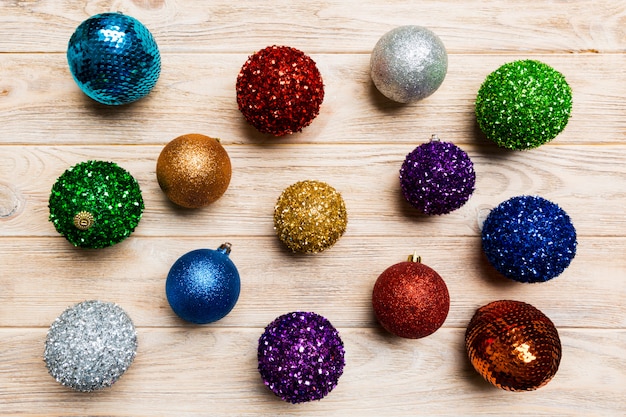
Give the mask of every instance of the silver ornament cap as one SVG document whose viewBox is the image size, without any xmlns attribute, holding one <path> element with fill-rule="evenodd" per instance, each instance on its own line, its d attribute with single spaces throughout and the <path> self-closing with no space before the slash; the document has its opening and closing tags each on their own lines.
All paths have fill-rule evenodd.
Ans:
<svg viewBox="0 0 626 417">
<path fill-rule="evenodd" d="M 53 322 L 48 332 L 45 344 L 44 359 L 49 372 L 60 384 L 82 392 L 90 392 L 110 386 L 120 378 L 134 360 L 137 348 L 137 335 L 133 323 L 121 307 L 111 303 L 93 300 L 83 302 L 67 309 Z"/>
<path fill-rule="evenodd" d="M 371 54 L 370 65 L 371 77 L 378 90 L 389 99 L 402 103 L 409 103 L 421 100 L 433 94 L 443 82 L 447 73 L 448 61 L 447 53 L 444 45 L 440 38 L 432 31 L 424 27 L 413 25 L 408 25 L 395 28 L 382 36 L 375 46 Z"/>
</svg>

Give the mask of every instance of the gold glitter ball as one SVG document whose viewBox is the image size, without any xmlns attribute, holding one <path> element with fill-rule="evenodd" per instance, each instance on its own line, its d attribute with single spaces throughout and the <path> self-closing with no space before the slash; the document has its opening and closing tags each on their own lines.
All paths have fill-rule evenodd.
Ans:
<svg viewBox="0 0 626 417">
<path fill-rule="evenodd" d="M 201 134 L 187 134 L 174 139 L 164 147 L 158 159 L 156 169 L 157 179 L 161 188 L 170 200 L 177 205 L 188 208 L 199 208 L 209 205 L 221 197 L 225 192 L 230 182 L 232 171 L 230 159 L 227 153 L 218 140 Z"/>
<path fill-rule="evenodd" d="M 313 253 L 320 252 L 334 245 L 346 230 L 347 222 L 347 214 L 344 201 L 340 194 L 331 186 L 323 182 L 312 180 L 304 180 L 296 183 L 286 188 L 277 200 L 274 213 L 274 225 L 278 238 L 289 248 L 294 252 Z"/>
</svg>

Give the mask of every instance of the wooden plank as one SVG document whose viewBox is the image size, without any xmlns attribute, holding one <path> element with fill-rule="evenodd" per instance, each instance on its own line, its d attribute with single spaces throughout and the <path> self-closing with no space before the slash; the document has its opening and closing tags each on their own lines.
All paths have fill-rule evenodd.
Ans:
<svg viewBox="0 0 626 417">
<path fill-rule="evenodd" d="M 623 161 L 624 146 L 550 146 L 526 152 L 503 151 L 492 146 L 461 145 L 473 160 L 477 174 L 476 191 L 465 206 L 445 216 L 424 217 L 403 200 L 399 187 L 398 172 L 406 154 L 425 139 L 421 138 L 410 144 L 373 144 L 365 146 L 320 144 L 224 145 L 233 163 L 233 176 L 228 190 L 220 200 L 202 210 L 184 210 L 174 207 L 159 188 L 155 173 L 156 161 L 163 146 L 66 146 L 62 147 L 36 146 L 7 146 L 0 148 L 0 183 L 5 191 L 0 193 L 0 206 L 6 217 L 1 219 L 4 236 L 58 236 L 48 218 L 48 201 L 52 185 L 65 170 L 76 163 L 92 159 L 114 160 L 134 175 L 141 186 L 146 207 L 144 216 L 135 233 L 139 236 L 273 236 L 273 211 L 276 200 L 285 188 L 296 181 L 314 179 L 325 181 L 341 192 L 347 206 L 349 221 L 347 236 L 475 236 L 479 234 L 479 223 L 492 207 L 515 195 L 537 194 L 555 202 L 566 209 L 581 236 L 624 236 L 625 218 L 616 214 L 622 211 L 624 200 L 622 189 L 626 189 L 626 172 Z"/>
<path fill-rule="evenodd" d="M 0 1 L 0 289 L 0 416 L 89 416 L 304 415 L 353 416 L 475 415 L 626 416 L 626 285 L 625 148 L 626 144 L 626 2 L 613 0 L 574 0 L 545 2 L 476 0 L 392 1 L 366 0 L 214 2 L 149 0 L 85 1 Z M 463 331 L 477 307 L 498 299 L 515 299 L 536 305 L 556 323 L 563 343 L 563 360 L 555 380 L 538 391 L 514 395 L 489 386 L 472 369 L 463 350 Z M 563 73 L 574 90 L 574 106 L 569 126 L 551 143 L 527 152 L 504 151 L 487 141 L 477 127 L 473 110 L 476 93 L 486 75 L 505 62 L 524 58 L 542 60 Z M 157 86 L 147 98 L 126 107 L 107 107 L 94 103 L 81 93 L 68 71 L 65 54 L 70 35 L 81 21 L 96 13 L 116 10 L 137 17 L 153 31 L 162 52 L 163 70 Z M 91 394 L 74 393 L 58 385 L 47 373 L 41 357 L 48 325 L 68 306 L 87 299 L 113 301 L 125 308 L 139 329 L 139 355 L 128 373 L 111 389 Z M 133 236 L 117 246 L 95 251 L 72 248 L 48 223 L 48 195 L 53 182 L 69 166 L 88 159 L 114 160 L 131 172 L 140 182 L 146 204 L 144 218 Z M 548 283 L 529 285 L 508 281 L 493 270 L 480 250 L 480 224 L 490 209 L 512 195 L 539 194 L 559 204 L 570 214 L 578 232 L 578 252 L 568 270 Z M 278 401 L 263 385 L 256 370 L 256 345 L 264 326 L 280 314 L 297 310 L 315 311 L 328 317 L 340 330 L 347 350 L 347 368 L 336 390 L 320 402 L 295 406 Z M 280 139 L 263 136 L 247 125 L 236 107 L 235 78 L 248 55 L 272 43 L 297 47 L 314 57 L 324 78 L 326 96 L 319 117 L 301 133 Z M 394 337 L 380 329 L 371 310 L 371 289 L 381 271 L 415 251 L 446 280 L 451 296 L 451 310 L 443 327 L 430 337 L 411 341 Z M 392 103 L 377 92 L 369 77 L 369 54 L 382 33 L 406 23 L 428 26 L 442 38 L 449 53 L 449 71 L 441 88 L 426 100 L 409 106 Z M 165 298 L 164 281 L 171 264 L 183 253 L 200 247 L 214 248 L 226 240 L 233 244 L 232 258 L 242 275 L 242 294 L 234 310 L 220 322 L 204 326 L 185 324 L 173 314 Z M 446 216 L 420 217 L 400 196 L 397 173 L 404 156 L 433 133 L 462 147 L 474 161 L 478 177 L 476 192 L 464 207 Z M 157 185 L 154 164 L 162 147 L 173 138 L 190 131 L 220 137 L 233 162 L 233 180 L 224 198 L 202 210 L 179 210 L 169 203 Z M 277 197 L 288 184 L 307 178 L 324 180 L 341 191 L 348 207 L 349 229 L 333 248 L 316 256 L 295 255 L 284 249 L 273 233 L 272 212 Z"/>
<path fill-rule="evenodd" d="M 626 371 L 623 366 L 625 331 L 597 332 L 566 330 L 560 332 L 564 352 L 559 371 L 549 384 L 536 391 L 519 394 L 502 391 L 487 384 L 471 367 L 464 350 L 462 329 L 443 330 L 418 341 L 395 338 L 383 333 L 366 329 L 339 329 L 346 351 L 346 366 L 337 387 L 321 401 L 296 405 L 283 403 L 264 387 L 256 369 L 256 347 L 263 328 L 229 329 L 139 329 L 138 334 L 139 345 L 137 357 L 127 373 L 110 389 L 91 394 L 77 393 L 58 385 L 47 373 L 42 358 L 45 329 L 0 329 L 0 413 L 5 416 L 82 415 L 133 416 L 190 415 L 209 413 L 214 416 L 249 415 L 345 415 L 346 409 L 355 415 L 369 416 L 392 415 L 400 416 L 429 415 L 504 415 L 515 409 L 523 409 L 525 413 L 540 416 L 590 416 L 619 415 L 626 412 L 622 388 L 626 378 Z"/>
<path fill-rule="evenodd" d="M 413 144 L 428 138 L 434 133 L 460 144 L 484 144 L 488 143 L 477 127 L 473 107 L 477 91 L 487 75 L 504 63 L 519 59 L 539 59 L 553 66 L 565 75 L 573 90 L 574 98 L 572 117 L 568 126 L 551 144 L 612 143 L 626 144 L 626 122 L 622 116 L 626 111 L 626 85 L 622 82 L 626 73 L 626 54 L 576 55 L 534 55 L 525 53 L 513 55 L 450 55 L 448 74 L 440 89 L 426 100 L 410 105 L 400 105 L 385 98 L 374 87 L 369 75 L 369 55 L 313 54 L 324 79 L 326 96 L 319 115 L 303 132 L 279 139 L 261 134 L 247 124 L 237 108 L 235 88 L 236 77 L 247 54 L 169 54 L 163 56 L 163 72 L 154 90 L 146 98 L 127 106 L 103 106 L 87 98 L 73 81 L 64 55 L 11 54 L 0 54 L 0 116 L 3 120 L 1 142 L 7 144 L 60 145 L 163 144 L 182 133 L 199 132 L 218 137 L 226 143 L 243 143 L 264 146 L 268 144 L 339 143 L 362 144 L 399 143 Z"/>
<path fill-rule="evenodd" d="M 128 0 L 112 2 L 84 2 L 43 0 L 34 2 L 18 1 L 4 3 L 0 23 L 0 51 L 66 52 L 68 39 L 81 21 L 96 13 L 120 11 L 138 18 L 152 31 L 163 52 L 185 51 L 218 53 L 227 52 L 250 53 L 271 44 L 285 44 L 310 51 L 365 52 L 371 50 L 381 35 L 396 26 L 415 24 L 429 27 L 441 37 L 450 52 L 513 53 L 539 52 L 543 53 L 566 52 L 623 52 L 626 38 L 623 22 L 626 16 L 626 7 L 622 2 L 609 0 L 586 1 L 546 2 L 531 6 L 524 0 L 502 2 L 494 1 L 468 0 L 461 4 L 453 0 L 418 2 L 407 0 L 388 2 L 372 0 L 360 1 L 357 6 L 349 2 L 334 0 L 322 2 L 262 1 L 235 3 L 223 0 L 206 3 L 189 0 L 170 2 L 163 0 Z"/>
<path fill-rule="evenodd" d="M 47 327 L 68 306 L 90 299 L 116 302 L 126 309 L 138 325 L 195 328 L 178 319 L 167 304 L 164 287 L 168 271 L 177 258 L 188 251 L 200 248 L 216 248 L 227 239 L 234 246 L 230 257 L 239 269 L 242 282 L 241 294 L 237 305 L 227 317 L 207 327 L 263 326 L 279 315 L 294 310 L 315 311 L 328 317 L 342 327 L 378 327 L 371 306 L 371 291 L 377 278 L 388 266 L 404 261 L 409 254 L 418 251 L 424 263 L 435 269 L 446 281 L 451 297 L 451 308 L 444 326 L 464 328 L 478 307 L 498 299 L 515 299 L 533 304 L 551 318 L 558 327 L 581 328 L 624 328 L 626 324 L 626 286 L 623 279 L 626 262 L 626 238 L 586 238 L 580 241 L 577 255 L 564 273 L 551 281 L 539 284 L 520 284 L 502 277 L 489 265 L 481 251 L 479 238 L 388 237 L 378 238 L 345 237 L 331 249 L 317 255 L 299 256 L 286 251 L 276 239 L 205 235 L 197 238 L 133 238 L 103 251 L 76 250 L 60 239 L 0 238 L 0 262 L 3 266 L 0 311 L 0 327 Z"/>
</svg>

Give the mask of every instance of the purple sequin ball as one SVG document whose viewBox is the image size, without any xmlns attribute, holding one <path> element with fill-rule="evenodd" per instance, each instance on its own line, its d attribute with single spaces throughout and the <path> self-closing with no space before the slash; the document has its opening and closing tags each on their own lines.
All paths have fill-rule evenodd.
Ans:
<svg viewBox="0 0 626 417">
<path fill-rule="evenodd" d="M 279 397 L 286 402 L 297 403 L 319 400 L 324 397 L 336 386 L 345 364 L 343 343 L 337 331 L 326 318 L 311 312 L 293 312 L 280 316 L 268 325 L 259 340 L 258 353 L 258 368 L 265 384 Z"/>
<path fill-rule="evenodd" d="M 437 140 L 431 140 L 430 142 L 420 145 L 407 155 L 400 170 L 400 183 L 403 195 L 408 202 L 423 213 L 430 215 L 446 214 L 464 205 L 470 197 L 474 190 L 476 176 L 472 162 L 466 153 L 454 144 Z"/>
</svg>

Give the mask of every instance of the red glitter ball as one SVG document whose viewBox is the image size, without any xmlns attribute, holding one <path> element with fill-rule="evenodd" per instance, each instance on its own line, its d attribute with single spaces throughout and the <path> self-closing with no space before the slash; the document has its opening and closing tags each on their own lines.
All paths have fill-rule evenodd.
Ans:
<svg viewBox="0 0 626 417">
<path fill-rule="evenodd" d="M 301 51 L 291 47 L 274 45 L 266 48 L 250 56 L 239 73 L 236 86 L 238 107 L 248 122 L 261 132 L 279 136 L 301 131 L 304 127 L 308 126 L 317 115 L 324 96 L 324 87 L 320 73 L 314 61 Z"/>
<path fill-rule="evenodd" d="M 400 337 L 416 339 L 430 335 L 440 328 L 448 315 L 450 303 L 449 293 L 446 284 L 439 274 L 431 268 L 418 262 L 401 262 L 386 269 L 378 278 L 374 286 L 372 300 L 373 308 L 376 316 L 381 325 L 388 331 Z"/>
</svg>

